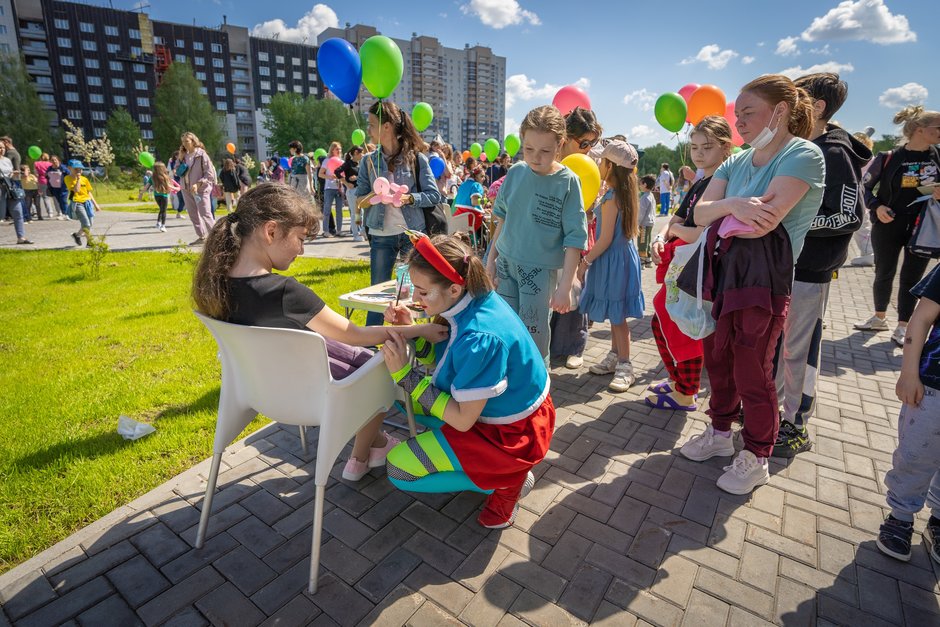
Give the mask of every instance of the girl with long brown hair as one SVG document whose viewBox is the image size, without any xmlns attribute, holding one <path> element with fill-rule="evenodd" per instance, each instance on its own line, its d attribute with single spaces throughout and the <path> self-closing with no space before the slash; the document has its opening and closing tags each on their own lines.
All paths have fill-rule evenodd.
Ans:
<svg viewBox="0 0 940 627">
<path fill-rule="evenodd" d="M 156 161 L 153 167 L 153 182 L 154 198 L 158 208 L 158 216 L 156 228 L 162 232 L 167 232 L 165 227 L 167 208 L 171 191 L 171 179 L 166 164 L 161 161 Z"/>
<path fill-rule="evenodd" d="M 216 170 L 203 144 L 193 132 L 185 132 L 181 135 L 180 158 L 181 163 L 177 167 L 177 173 L 181 178 L 181 189 L 188 212 L 198 238 L 190 244 L 195 246 L 202 245 L 215 220 L 211 210 L 211 193 L 216 180 Z"/>
</svg>

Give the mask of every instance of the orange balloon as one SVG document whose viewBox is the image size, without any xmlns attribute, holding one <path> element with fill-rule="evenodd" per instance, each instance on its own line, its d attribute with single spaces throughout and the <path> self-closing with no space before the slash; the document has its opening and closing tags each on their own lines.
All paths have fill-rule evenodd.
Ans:
<svg viewBox="0 0 940 627">
<path fill-rule="evenodd" d="M 235 154 L 236 150 L 236 147 L 234 143 L 229 142 L 226 146 L 227 151 L 231 154 Z"/>
<path fill-rule="evenodd" d="M 694 91 L 690 97 L 688 103 L 688 119 L 692 124 L 696 124 L 709 115 L 714 115 L 723 116 L 726 111 L 726 99 L 724 93 L 717 87 L 713 85 L 703 85 Z"/>
<path fill-rule="evenodd" d="M 471 156 L 470 150 L 466 150 L 462 152 L 462 158 L 464 162 Z"/>
</svg>

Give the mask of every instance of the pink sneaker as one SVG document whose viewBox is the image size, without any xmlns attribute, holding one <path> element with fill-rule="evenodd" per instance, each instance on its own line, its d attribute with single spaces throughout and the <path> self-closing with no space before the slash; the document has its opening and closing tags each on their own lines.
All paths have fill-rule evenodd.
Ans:
<svg viewBox="0 0 940 627">
<path fill-rule="evenodd" d="M 368 468 L 373 468 L 385 466 L 387 455 L 392 448 L 402 441 L 385 432 L 383 432 L 387 440 L 386 444 L 381 447 L 374 447 L 370 448 L 370 452 L 368 464 Z"/>
<path fill-rule="evenodd" d="M 343 480 L 358 481 L 364 477 L 369 472 L 370 468 L 368 463 L 360 461 L 353 457 L 351 457 L 347 462 L 342 473 Z"/>
</svg>

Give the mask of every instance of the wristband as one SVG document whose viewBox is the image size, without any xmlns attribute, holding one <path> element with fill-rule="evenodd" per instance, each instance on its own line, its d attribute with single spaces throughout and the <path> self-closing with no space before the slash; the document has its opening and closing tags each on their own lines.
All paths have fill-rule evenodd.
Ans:
<svg viewBox="0 0 940 627">
<path fill-rule="evenodd" d="M 394 380 L 396 384 L 401 382 L 412 370 L 412 366 L 410 362 L 405 364 L 402 368 L 395 372 L 390 374 L 393 380 Z"/>
<path fill-rule="evenodd" d="M 653 241 L 656 242 L 660 242 L 665 243 L 665 238 L 663 235 L 659 234 L 655 236 Z"/>
</svg>

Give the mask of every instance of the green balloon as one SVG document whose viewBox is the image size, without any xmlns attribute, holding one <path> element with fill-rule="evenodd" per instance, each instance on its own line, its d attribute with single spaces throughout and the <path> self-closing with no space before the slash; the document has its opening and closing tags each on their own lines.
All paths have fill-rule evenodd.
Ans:
<svg viewBox="0 0 940 627">
<path fill-rule="evenodd" d="M 138 154 L 138 159 L 142 166 L 149 168 L 154 166 L 155 160 L 154 156 L 150 153 L 145 151 Z"/>
<path fill-rule="evenodd" d="M 664 93 L 657 99 L 654 109 L 655 118 L 660 125 L 667 130 L 671 132 L 679 132 L 685 124 L 687 113 L 687 105 L 682 96 L 676 93 Z"/>
<path fill-rule="evenodd" d="M 483 150 L 482 146 L 478 143 L 474 142 L 470 147 L 469 150 L 473 158 L 478 159 Z"/>
<path fill-rule="evenodd" d="M 516 134 L 510 134 L 506 136 L 504 142 L 504 146 L 506 150 L 510 157 L 514 157 L 521 147 L 521 142 L 519 138 Z"/>
<path fill-rule="evenodd" d="M 389 97 L 402 79 L 403 71 L 403 57 L 401 51 L 392 39 L 382 35 L 376 35 L 367 39 L 362 45 L 359 52 L 362 65 L 362 82 L 373 96 L 380 99 Z"/>
<path fill-rule="evenodd" d="M 486 140 L 484 147 L 484 153 L 486 154 L 488 161 L 493 162 L 499 155 L 500 149 L 500 145 L 498 141 L 494 138 L 490 138 Z"/>
<path fill-rule="evenodd" d="M 42 152 L 41 148 L 35 145 L 33 145 L 28 148 L 28 154 L 30 158 L 34 160 L 38 160 L 41 156 Z"/>
<path fill-rule="evenodd" d="M 326 157 L 328 153 L 327 152 L 324 148 L 319 148 L 314 152 L 314 156 L 318 159 L 323 158 L 321 157 Z"/>
<path fill-rule="evenodd" d="M 412 118 L 416 128 L 420 132 L 422 132 L 430 126 L 433 120 L 433 109 L 428 103 L 420 102 L 414 106 L 412 113 Z"/>
<path fill-rule="evenodd" d="M 361 129 L 355 129 L 352 133 L 351 139 L 353 144 L 358 145 L 364 144 L 365 140 L 365 132 Z"/>
<path fill-rule="evenodd" d="M 732 154 L 736 154 L 742 151 L 742 148 L 739 146 L 734 146 L 732 149 Z"/>
</svg>

